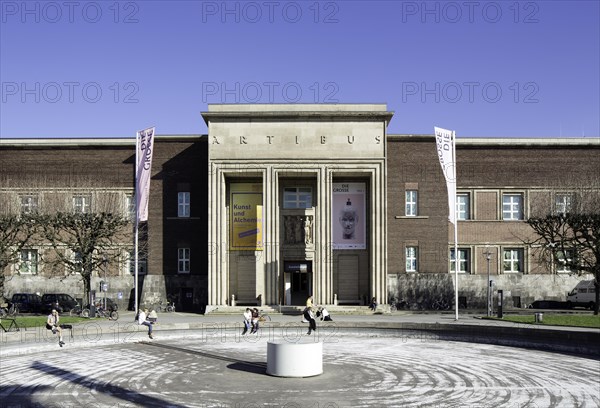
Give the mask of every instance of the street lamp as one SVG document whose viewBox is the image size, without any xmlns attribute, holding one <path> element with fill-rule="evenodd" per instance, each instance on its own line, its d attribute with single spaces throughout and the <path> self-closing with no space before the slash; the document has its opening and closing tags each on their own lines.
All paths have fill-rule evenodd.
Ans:
<svg viewBox="0 0 600 408">
<path fill-rule="evenodd" d="M 487 264 L 487 316 L 490 317 L 492 316 L 491 305 L 491 290 L 490 269 L 490 261 L 493 253 L 488 250 L 490 249 L 486 247 L 486 251 L 482 254 L 486 256 Z"/>
</svg>

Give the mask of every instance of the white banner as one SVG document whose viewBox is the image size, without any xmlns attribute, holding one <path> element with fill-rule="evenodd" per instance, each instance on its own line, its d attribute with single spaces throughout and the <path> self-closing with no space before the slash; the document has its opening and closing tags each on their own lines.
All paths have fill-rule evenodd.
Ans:
<svg viewBox="0 0 600 408">
<path fill-rule="evenodd" d="M 449 220 L 451 223 L 455 224 L 456 220 L 456 174 L 455 151 L 455 135 L 453 131 L 448 130 L 436 127 L 434 127 L 439 161 L 446 180 L 448 194 Z"/>
<path fill-rule="evenodd" d="M 137 132 L 136 147 L 137 158 L 136 167 L 136 194 L 137 200 L 136 204 L 138 221 L 147 221 L 148 217 L 149 190 L 150 185 L 153 145 L 155 128 L 154 127 Z"/>
</svg>

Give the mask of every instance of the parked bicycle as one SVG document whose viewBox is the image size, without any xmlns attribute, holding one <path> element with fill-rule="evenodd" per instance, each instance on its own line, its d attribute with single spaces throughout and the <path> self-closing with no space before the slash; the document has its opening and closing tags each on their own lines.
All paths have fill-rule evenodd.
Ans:
<svg viewBox="0 0 600 408">
<path fill-rule="evenodd" d="M 78 304 L 69 311 L 70 316 L 77 316 L 82 317 L 89 318 L 90 312 L 91 311 L 87 308 L 83 308 Z"/>
<path fill-rule="evenodd" d="M 449 310 L 450 308 L 450 304 L 444 300 L 442 299 L 437 299 L 439 300 L 435 300 L 431 305 L 431 309 L 434 310 Z"/>
<path fill-rule="evenodd" d="M 98 317 L 107 318 L 110 320 L 118 320 L 119 316 L 118 312 L 115 310 L 106 310 L 100 304 L 96 306 L 96 316 L 91 316 L 92 317 Z M 70 316 L 77 316 L 86 318 L 90 318 L 91 312 L 89 308 L 82 308 L 81 305 L 77 305 L 69 311 Z"/>
<path fill-rule="evenodd" d="M 5 317 L 14 317 L 19 314 L 19 308 L 17 304 L 13 304 L 9 307 L 4 306 L 0 308 L 0 317 L 4 318 Z"/>
<path fill-rule="evenodd" d="M 118 312 L 115 310 L 109 310 L 105 309 L 102 307 L 98 307 L 96 310 L 96 317 L 100 317 L 107 318 L 110 320 L 118 320 L 119 316 Z"/>
<path fill-rule="evenodd" d="M 175 307 L 175 303 L 173 302 L 167 302 L 165 306 L 162 301 L 153 309 L 157 312 L 166 312 L 170 313 L 175 312 L 176 308 Z"/>
<path fill-rule="evenodd" d="M 392 299 L 390 302 L 390 311 L 393 312 L 400 310 L 406 310 L 410 309 L 410 304 L 407 300 L 402 300 Z"/>
</svg>

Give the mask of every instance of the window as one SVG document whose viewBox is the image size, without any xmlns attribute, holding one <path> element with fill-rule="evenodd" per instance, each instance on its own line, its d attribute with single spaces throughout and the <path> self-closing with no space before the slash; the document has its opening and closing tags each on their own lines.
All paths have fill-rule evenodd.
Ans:
<svg viewBox="0 0 600 408">
<path fill-rule="evenodd" d="M 20 255 L 21 261 L 19 269 L 20 273 L 33 274 L 37 274 L 38 270 L 38 251 L 34 249 L 22 249 Z"/>
<path fill-rule="evenodd" d="M 179 192 L 178 195 L 178 217 L 180 217 L 185 218 L 190 217 L 190 192 Z"/>
<path fill-rule="evenodd" d="M 417 202 L 418 194 L 417 190 L 406 190 L 405 197 L 405 215 L 408 216 L 416 216 L 418 215 L 417 210 Z"/>
<path fill-rule="evenodd" d="M 70 273 L 81 273 L 83 269 L 83 258 L 81 253 L 79 252 L 74 252 L 73 255 L 73 269 Z"/>
<path fill-rule="evenodd" d="M 20 197 L 21 213 L 24 214 L 29 214 L 34 213 L 38 211 L 38 197 L 35 195 L 24 195 Z"/>
<path fill-rule="evenodd" d="M 178 272 L 181 273 L 190 273 L 190 249 L 188 248 L 179 248 L 178 251 Z"/>
<path fill-rule="evenodd" d="M 556 259 L 557 263 L 556 272 L 559 273 L 569 273 L 573 272 L 572 267 L 566 263 L 572 264 L 574 256 L 574 250 L 566 250 L 564 251 L 558 251 L 556 254 Z"/>
<path fill-rule="evenodd" d="M 406 260 L 406 272 L 416 272 L 418 271 L 417 266 L 417 260 L 418 248 L 413 246 L 410 246 L 405 248 Z"/>
<path fill-rule="evenodd" d="M 89 195 L 77 195 L 73 197 L 73 211 L 77 213 L 89 213 L 91 208 L 91 196 Z"/>
<path fill-rule="evenodd" d="M 524 264 L 523 266 L 524 254 L 523 249 L 505 249 L 503 253 L 503 273 L 516 273 L 524 271 Z"/>
<path fill-rule="evenodd" d="M 470 273 L 470 249 L 463 249 L 459 248 L 458 251 L 459 257 L 458 255 L 459 268 L 458 273 Z M 450 253 L 450 268 L 451 272 L 455 272 L 456 265 L 455 256 L 455 250 L 451 248 Z"/>
<path fill-rule="evenodd" d="M 147 272 L 147 262 L 146 258 L 142 254 L 138 254 L 138 275 L 145 275 Z M 128 254 L 127 265 L 127 269 L 131 275 L 135 275 L 135 251 L 130 251 Z"/>
<path fill-rule="evenodd" d="M 456 203 L 456 216 L 457 220 L 467 220 L 471 219 L 470 212 L 470 195 L 467 193 L 458 193 Z"/>
<path fill-rule="evenodd" d="M 135 199 L 134 195 L 128 193 L 125 197 L 125 209 L 126 213 L 125 216 L 130 220 L 135 220 L 136 212 L 136 206 Z"/>
<path fill-rule="evenodd" d="M 555 196 L 555 213 L 564 215 L 570 212 L 572 208 L 573 199 L 573 195 L 569 193 L 557 193 Z"/>
<path fill-rule="evenodd" d="M 283 207 L 286 209 L 304 209 L 312 207 L 312 189 L 309 187 L 285 187 L 283 194 Z"/>
<path fill-rule="evenodd" d="M 503 194 L 503 220 L 523 220 L 523 194 Z"/>
</svg>

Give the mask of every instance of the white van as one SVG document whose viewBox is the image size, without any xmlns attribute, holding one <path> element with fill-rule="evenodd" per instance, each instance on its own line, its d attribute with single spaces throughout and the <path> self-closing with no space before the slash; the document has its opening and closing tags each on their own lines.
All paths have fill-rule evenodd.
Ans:
<svg viewBox="0 0 600 408">
<path fill-rule="evenodd" d="M 574 307 L 587 307 L 593 309 L 595 305 L 596 295 L 595 291 L 594 280 L 587 280 L 585 281 L 580 281 L 576 286 L 567 296 L 567 305 L 569 308 Z"/>
</svg>

